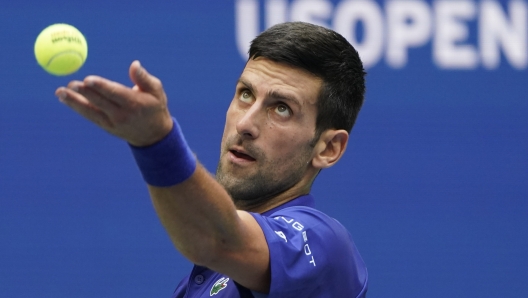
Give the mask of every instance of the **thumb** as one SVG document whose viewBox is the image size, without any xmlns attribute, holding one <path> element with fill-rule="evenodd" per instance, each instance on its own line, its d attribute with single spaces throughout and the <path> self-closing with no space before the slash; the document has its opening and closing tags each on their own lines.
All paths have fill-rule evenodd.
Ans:
<svg viewBox="0 0 528 298">
<path fill-rule="evenodd" d="M 129 70 L 129 74 L 130 78 L 135 85 L 138 90 L 145 92 L 150 93 L 156 96 L 156 97 L 160 96 L 164 94 L 162 86 L 161 81 L 147 72 L 146 69 L 141 66 L 140 62 L 136 60 L 132 62 Z"/>
</svg>

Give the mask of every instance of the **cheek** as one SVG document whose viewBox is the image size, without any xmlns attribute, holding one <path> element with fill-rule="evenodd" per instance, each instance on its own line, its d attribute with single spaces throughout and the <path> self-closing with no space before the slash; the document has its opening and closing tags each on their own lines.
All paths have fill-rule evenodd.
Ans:
<svg viewBox="0 0 528 298">
<path fill-rule="evenodd" d="M 311 139 L 305 136 L 301 137 L 298 135 L 290 134 L 282 132 L 278 129 L 270 129 L 271 136 L 268 140 L 264 140 L 269 146 L 268 150 L 273 157 L 273 159 L 282 161 L 287 164 L 290 160 L 298 158 L 300 153 L 305 151 L 309 146 Z"/>
</svg>

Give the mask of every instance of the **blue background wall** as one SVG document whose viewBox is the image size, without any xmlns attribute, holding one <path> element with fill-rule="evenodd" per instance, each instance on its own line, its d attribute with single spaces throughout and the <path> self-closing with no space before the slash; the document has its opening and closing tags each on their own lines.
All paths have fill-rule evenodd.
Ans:
<svg viewBox="0 0 528 298">
<path fill-rule="evenodd" d="M 157 218 L 144 185 L 125 143 L 103 132 L 58 102 L 53 91 L 71 80 L 95 73 L 129 85 L 128 66 L 135 58 L 164 82 L 172 113 L 178 118 L 191 146 L 208 169 L 215 171 L 224 118 L 235 84 L 245 62 L 238 47 L 237 28 L 249 28 L 237 21 L 236 4 L 258 4 L 259 31 L 267 27 L 265 6 L 273 1 L 133 1 L 114 3 L 107 1 L 49 1 L 4 1 L 0 7 L 0 297 L 169 297 L 179 280 L 188 273 L 192 265 L 176 252 Z M 528 73 L 522 55 L 527 52 L 528 24 L 513 42 L 522 50 L 520 65 L 502 51 L 499 66 L 488 68 L 478 60 L 471 68 L 444 68 L 435 61 L 435 31 L 416 45 L 408 47 L 406 63 L 396 68 L 385 56 L 391 45 L 385 41 L 379 57 L 369 64 L 367 100 L 351 136 L 349 149 L 338 165 L 321 173 L 313 188 L 319 207 L 349 228 L 369 268 L 370 284 L 369 297 L 528 297 L 528 121 Z M 38 66 L 33 55 L 34 40 L 43 27 L 60 22 L 72 24 L 84 33 L 89 43 L 88 61 L 80 71 L 68 77 L 52 77 Z M 330 27 L 345 1 L 277 1 L 291 10 L 310 7 L 332 8 L 327 14 L 312 19 Z M 468 45 L 479 51 L 480 23 L 492 24 L 493 19 L 480 20 L 478 10 L 474 17 L 459 17 L 459 23 L 467 27 L 467 34 L 454 42 L 455 46 Z M 444 25 L 434 23 L 435 1 L 414 1 L 413 5 L 429 8 L 434 29 Z M 367 26 L 359 22 L 354 30 L 358 44 L 368 38 Z M 514 2 L 526 9 L 527 1 L 494 1 L 510 19 L 509 5 Z M 389 19 L 385 1 L 367 1 L 380 9 L 384 20 Z M 382 26 L 384 41 L 388 40 L 390 26 Z M 478 9 L 481 1 L 465 1 Z M 520 14 L 526 18 L 528 8 Z"/>
</svg>

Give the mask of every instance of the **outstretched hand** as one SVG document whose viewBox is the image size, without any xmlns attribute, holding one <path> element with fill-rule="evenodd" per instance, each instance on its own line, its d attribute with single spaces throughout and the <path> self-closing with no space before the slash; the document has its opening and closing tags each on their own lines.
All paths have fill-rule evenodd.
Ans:
<svg viewBox="0 0 528 298">
<path fill-rule="evenodd" d="M 88 76 L 82 81 L 71 81 L 67 87 L 59 87 L 55 93 L 64 104 L 110 133 L 123 139 L 135 146 L 148 146 L 160 140 L 169 133 L 173 126 L 173 122 L 167 107 L 167 99 L 160 80 L 150 74 L 140 65 L 139 61 L 135 61 L 130 65 L 129 75 L 135 86 L 131 88 L 98 76 Z"/>
</svg>

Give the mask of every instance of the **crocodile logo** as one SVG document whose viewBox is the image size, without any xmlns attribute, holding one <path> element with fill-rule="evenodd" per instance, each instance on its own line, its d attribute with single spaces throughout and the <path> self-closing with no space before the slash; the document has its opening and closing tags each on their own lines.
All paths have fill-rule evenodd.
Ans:
<svg viewBox="0 0 528 298">
<path fill-rule="evenodd" d="M 210 296 L 213 296 L 219 293 L 219 292 L 227 287 L 227 284 L 229 280 L 229 278 L 222 277 L 217 281 L 215 283 L 211 289 L 210 294 Z"/>
</svg>

